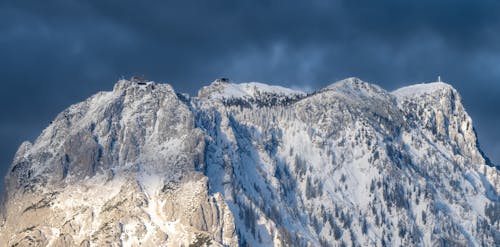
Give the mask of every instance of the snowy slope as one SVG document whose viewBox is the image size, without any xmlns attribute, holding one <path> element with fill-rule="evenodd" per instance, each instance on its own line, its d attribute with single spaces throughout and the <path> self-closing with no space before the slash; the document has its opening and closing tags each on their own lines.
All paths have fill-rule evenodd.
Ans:
<svg viewBox="0 0 500 247">
<path fill-rule="evenodd" d="M 208 135 L 206 156 L 207 166 L 205 173 L 210 179 L 212 191 L 223 194 L 235 215 L 241 243 L 253 246 L 286 245 L 404 245 L 416 245 L 433 246 L 440 243 L 472 245 L 492 244 L 498 242 L 498 170 L 487 166 L 478 147 L 471 121 L 462 106 L 458 94 L 448 85 L 418 86 L 420 90 L 409 88 L 393 93 L 355 78 L 347 78 L 289 104 L 260 105 L 243 102 L 236 104 L 221 103 L 213 100 L 202 91 L 194 102 L 197 107 L 197 126 Z"/>
<path fill-rule="evenodd" d="M 202 88 L 195 97 L 179 95 L 168 85 L 148 82 L 143 85 L 127 80 L 119 81 L 112 92 L 99 93 L 84 102 L 72 106 L 59 115 L 33 144 L 27 142 L 20 146 L 6 180 L 8 192 L 7 213 L 0 229 L 0 241 L 11 244 L 42 246 L 100 245 L 111 242 L 115 246 L 189 246 L 216 245 L 237 246 L 493 246 L 500 242 L 500 171 L 483 157 L 470 118 L 462 105 L 459 93 L 446 83 L 417 84 L 391 92 L 356 78 L 348 78 L 311 93 L 253 82 L 237 84 L 220 80 Z"/>
<path fill-rule="evenodd" d="M 417 84 L 401 88 L 394 91 L 393 94 L 399 97 L 406 98 L 404 97 L 409 98 L 421 96 L 427 94 L 432 94 L 440 91 L 447 90 L 453 90 L 452 86 L 443 82 L 432 82 L 430 83 L 425 83 Z"/>
<path fill-rule="evenodd" d="M 215 80 L 210 86 L 206 86 L 201 89 L 200 94 L 208 95 L 213 98 L 217 99 L 242 98 L 256 98 L 264 94 L 280 96 L 305 95 L 305 92 L 300 91 L 287 88 L 280 86 L 268 85 L 263 83 L 255 82 L 250 82 L 237 84 L 229 82 L 223 82 L 219 80 Z"/>
</svg>

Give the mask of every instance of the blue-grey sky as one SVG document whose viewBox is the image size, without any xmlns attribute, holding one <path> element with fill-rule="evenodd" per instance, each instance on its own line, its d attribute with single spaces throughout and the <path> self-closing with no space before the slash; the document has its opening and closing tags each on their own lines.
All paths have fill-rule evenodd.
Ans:
<svg viewBox="0 0 500 247">
<path fill-rule="evenodd" d="M 493 0 L 393 1 L 329 1 L 321 0 L 301 1 L 241 0 L 157 1 L 76 1 L 70 0 L 48 1 L 18 1 L 2 0 L 0 6 L 0 171 L 4 174 L 22 140 L 34 140 L 56 115 L 71 104 L 78 102 L 99 91 L 110 90 L 117 79 L 137 74 L 156 81 L 170 83 L 176 90 L 193 94 L 203 85 L 220 76 L 226 76 L 236 81 L 259 81 L 293 87 L 316 89 L 342 78 L 356 76 L 390 90 L 413 83 L 433 81 L 440 75 L 460 92 L 467 110 L 472 117 L 483 149 L 494 162 L 500 163 L 500 38 L 500 2 Z"/>
</svg>

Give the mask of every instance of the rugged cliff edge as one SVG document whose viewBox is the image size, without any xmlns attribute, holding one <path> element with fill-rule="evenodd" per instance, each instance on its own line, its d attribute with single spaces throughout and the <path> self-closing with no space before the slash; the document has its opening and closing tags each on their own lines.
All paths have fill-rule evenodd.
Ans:
<svg viewBox="0 0 500 247">
<path fill-rule="evenodd" d="M 258 83 L 233 84 L 225 80 L 219 80 L 201 89 L 196 97 L 178 94 L 167 84 L 120 80 L 111 92 L 99 93 L 59 114 L 34 143 L 25 142 L 20 146 L 6 179 L 5 215 L 0 225 L 0 242 L 10 246 L 246 246 L 304 246 L 375 245 L 445 246 L 494 245 L 500 243 L 500 170 L 487 161 L 480 149 L 471 119 L 464 109 L 457 91 L 446 83 L 431 83 L 415 85 L 390 92 L 355 78 L 349 78 L 312 93 Z"/>
</svg>

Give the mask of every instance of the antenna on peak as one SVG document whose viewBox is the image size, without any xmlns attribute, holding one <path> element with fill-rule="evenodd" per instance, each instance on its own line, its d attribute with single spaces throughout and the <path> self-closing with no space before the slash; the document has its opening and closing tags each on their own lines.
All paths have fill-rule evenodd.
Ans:
<svg viewBox="0 0 500 247">
<path fill-rule="evenodd" d="M 441 79 L 441 78 L 438 74 L 438 82 L 442 82 Z"/>
</svg>

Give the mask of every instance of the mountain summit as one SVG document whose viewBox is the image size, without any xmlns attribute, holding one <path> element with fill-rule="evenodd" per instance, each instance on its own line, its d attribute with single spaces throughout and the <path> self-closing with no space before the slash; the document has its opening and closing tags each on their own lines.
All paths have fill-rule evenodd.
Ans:
<svg viewBox="0 0 500 247">
<path fill-rule="evenodd" d="M 25 142 L 19 148 L 5 180 L 7 193 L 4 214 L 0 223 L 0 243 L 10 246 L 397 246 L 491 246 L 500 243 L 500 169 L 489 163 L 480 150 L 471 119 L 463 107 L 459 93 L 450 85 L 440 82 L 414 85 L 391 92 L 356 78 L 348 78 L 311 93 L 256 82 L 236 84 L 228 80 L 218 80 L 203 88 L 193 97 L 177 93 L 170 85 L 144 81 L 119 80 L 111 92 L 101 92 L 80 103 L 71 106 L 58 115 L 33 143 Z"/>
</svg>

